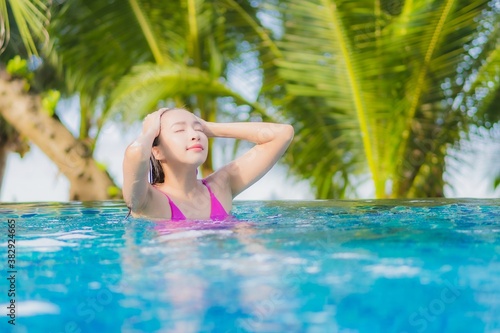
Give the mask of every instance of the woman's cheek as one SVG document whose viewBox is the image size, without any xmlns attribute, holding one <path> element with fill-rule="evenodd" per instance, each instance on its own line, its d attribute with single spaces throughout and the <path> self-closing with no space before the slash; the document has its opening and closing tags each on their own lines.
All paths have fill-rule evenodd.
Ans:
<svg viewBox="0 0 500 333">
<path fill-rule="evenodd" d="M 181 153 L 181 151 L 185 150 L 185 146 L 184 141 L 180 139 L 178 135 L 173 135 L 166 140 L 166 147 L 170 155 L 177 156 Z"/>
</svg>

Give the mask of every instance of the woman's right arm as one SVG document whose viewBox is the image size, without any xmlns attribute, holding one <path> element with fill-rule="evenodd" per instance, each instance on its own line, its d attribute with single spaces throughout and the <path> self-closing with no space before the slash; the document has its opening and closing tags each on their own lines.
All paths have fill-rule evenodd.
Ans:
<svg viewBox="0 0 500 333">
<path fill-rule="evenodd" d="M 128 207 L 134 212 L 139 212 L 143 210 L 151 194 L 150 189 L 151 187 L 148 181 L 149 161 L 151 154 L 151 150 L 154 139 L 158 136 L 160 129 L 160 117 L 163 110 L 159 110 L 152 113 L 146 117 L 143 123 L 143 129 L 141 135 L 132 143 L 126 148 L 123 164 L 123 197 Z"/>
</svg>

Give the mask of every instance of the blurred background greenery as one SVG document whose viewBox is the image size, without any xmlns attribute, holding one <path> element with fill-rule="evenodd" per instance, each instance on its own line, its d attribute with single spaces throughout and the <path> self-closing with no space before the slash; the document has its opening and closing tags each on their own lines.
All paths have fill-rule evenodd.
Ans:
<svg viewBox="0 0 500 333">
<path fill-rule="evenodd" d="M 442 0 L 268 0 L 51 0 L 0 0 L 0 180 L 3 176 L 7 153 L 15 151 L 22 155 L 35 143 L 70 181 L 70 200 L 102 200 L 121 197 L 120 188 L 103 165 L 94 159 L 95 144 L 104 125 L 109 122 L 120 123 L 123 129 L 160 106 L 184 106 L 210 121 L 274 121 L 292 123 L 297 134 L 283 160 L 295 177 L 309 181 L 317 198 L 356 198 L 361 184 L 371 182 L 376 198 L 441 197 L 446 183 L 444 173 L 472 135 L 500 139 L 500 1 Z M 59 119 L 64 109 L 56 106 L 63 100 L 76 97 L 79 102 L 79 134 L 74 136 Z M 496 166 L 489 180 L 494 188 L 500 184 L 500 166 Z M 201 170 L 206 175 L 214 169 L 214 161 L 211 155 Z"/>
</svg>

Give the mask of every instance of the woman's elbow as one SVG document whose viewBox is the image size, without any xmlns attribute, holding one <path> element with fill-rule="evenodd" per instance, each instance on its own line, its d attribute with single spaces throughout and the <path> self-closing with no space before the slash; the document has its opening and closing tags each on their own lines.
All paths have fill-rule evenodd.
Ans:
<svg viewBox="0 0 500 333">
<path fill-rule="evenodd" d="M 126 194 L 124 194 L 124 200 L 127 207 L 133 212 L 140 212 L 143 208 L 145 204 L 145 202 L 144 197 L 140 197 L 130 192 Z"/>
<path fill-rule="evenodd" d="M 132 199 L 130 191 L 127 186 L 123 186 L 122 190 L 123 198 L 123 199 L 125 203 L 128 208 L 132 209 Z"/>
<path fill-rule="evenodd" d="M 130 179 L 127 179 L 127 177 L 125 177 L 124 182 L 122 189 L 123 197 L 124 201 L 128 208 L 132 210 L 136 210 L 138 204 L 136 195 L 134 198 L 133 191 L 133 186 L 130 182 Z"/>
<path fill-rule="evenodd" d="M 124 161 L 127 162 L 140 161 L 144 159 L 145 153 L 143 147 L 136 143 L 133 143 L 127 147 L 125 151 L 124 157 Z"/>
<path fill-rule="evenodd" d="M 292 125 L 287 124 L 283 124 L 284 128 L 283 134 L 285 139 L 288 141 L 286 142 L 291 142 L 294 136 L 294 129 Z"/>
</svg>

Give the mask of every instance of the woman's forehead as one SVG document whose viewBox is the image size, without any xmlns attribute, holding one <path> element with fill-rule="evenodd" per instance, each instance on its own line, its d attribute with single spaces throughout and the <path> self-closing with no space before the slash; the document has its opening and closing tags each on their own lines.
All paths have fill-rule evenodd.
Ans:
<svg viewBox="0 0 500 333">
<path fill-rule="evenodd" d="M 162 125 L 173 125 L 174 123 L 181 122 L 187 122 L 192 123 L 190 122 L 196 121 L 196 119 L 195 115 L 188 111 L 179 109 L 173 109 L 175 110 L 170 110 L 166 112 L 162 115 L 161 120 Z"/>
</svg>

